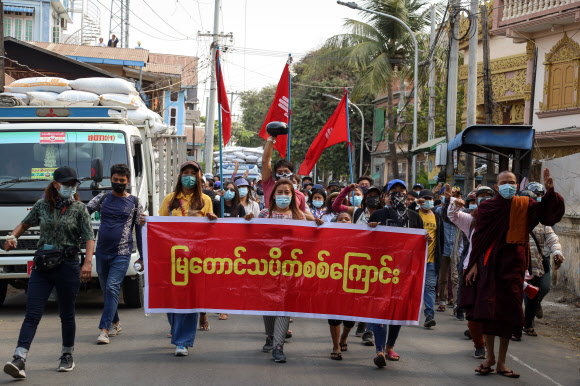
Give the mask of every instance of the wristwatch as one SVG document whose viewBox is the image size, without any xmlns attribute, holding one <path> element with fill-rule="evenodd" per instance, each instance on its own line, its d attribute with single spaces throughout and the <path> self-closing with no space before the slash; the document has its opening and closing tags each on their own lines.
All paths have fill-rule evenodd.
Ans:
<svg viewBox="0 0 580 386">
<path fill-rule="evenodd" d="M 268 136 L 267 142 L 272 142 L 274 144 L 276 143 L 276 139 L 270 136 L 269 138 Z"/>
</svg>

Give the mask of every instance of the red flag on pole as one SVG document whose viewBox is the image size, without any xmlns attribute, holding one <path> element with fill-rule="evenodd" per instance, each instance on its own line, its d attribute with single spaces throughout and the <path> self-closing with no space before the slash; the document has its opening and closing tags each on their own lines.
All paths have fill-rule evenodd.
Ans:
<svg viewBox="0 0 580 386">
<path fill-rule="evenodd" d="M 269 136 L 266 131 L 267 124 L 273 121 L 278 121 L 288 123 L 289 109 L 289 72 L 288 63 L 286 63 L 282 75 L 278 84 L 273 102 L 269 109 L 265 120 L 259 134 L 262 139 L 267 139 Z M 276 143 L 274 147 L 280 154 L 282 158 L 286 157 L 287 149 L 287 135 L 285 135 L 276 137 Z"/>
<path fill-rule="evenodd" d="M 342 142 L 348 142 L 348 130 L 346 106 L 347 94 L 346 92 L 333 114 L 324 126 L 311 145 L 299 170 L 298 175 L 309 175 L 324 150 L 329 147 Z"/>
<path fill-rule="evenodd" d="M 217 96 L 219 107 L 221 112 L 222 132 L 224 147 L 228 143 L 231 137 L 231 114 L 226 91 L 223 79 L 219 57 L 219 49 L 216 53 L 216 57 L 217 91 Z"/>
</svg>

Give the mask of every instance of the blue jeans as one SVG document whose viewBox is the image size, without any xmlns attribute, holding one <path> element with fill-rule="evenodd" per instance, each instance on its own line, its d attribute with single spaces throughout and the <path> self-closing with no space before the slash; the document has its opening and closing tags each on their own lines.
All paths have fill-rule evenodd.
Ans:
<svg viewBox="0 0 580 386">
<path fill-rule="evenodd" d="M 130 260 L 130 256 L 118 255 L 108 255 L 100 254 L 96 256 L 96 267 L 101 288 L 103 292 L 104 300 L 104 307 L 101 319 L 99 325 L 99 329 L 105 329 L 110 330 L 112 324 L 119 322 L 119 318 L 117 310 L 118 306 L 120 288 L 128 268 Z"/>
<path fill-rule="evenodd" d="M 75 315 L 75 304 L 77 295 L 80 288 L 80 266 L 78 261 L 64 261 L 61 265 L 50 271 L 44 271 L 32 270 L 28 284 L 25 318 L 21 328 L 15 355 L 19 355 L 25 358 L 33 340 L 39 323 L 42 317 L 47 301 L 52 290 L 56 287 L 61 324 L 63 353 L 72 353 L 74 346 L 76 328 Z"/>
<path fill-rule="evenodd" d="M 400 331 L 402 325 L 395 325 L 379 324 L 369 323 L 366 328 L 373 331 L 375 340 L 376 352 L 386 352 L 386 346 L 394 347 Z"/>
<path fill-rule="evenodd" d="M 435 267 L 435 263 L 427 263 L 425 283 L 424 294 L 424 303 L 425 307 L 424 312 L 425 317 L 430 316 L 435 317 L 434 308 L 436 296 L 435 289 L 437 282 L 437 278 L 438 276 Z"/>
<path fill-rule="evenodd" d="M 176 346 L 193 347 L 196 334 L 198 317 L 198 313 L 167 313 L 167 317 L 171 327 L 171 343 Z"/>
</svg>

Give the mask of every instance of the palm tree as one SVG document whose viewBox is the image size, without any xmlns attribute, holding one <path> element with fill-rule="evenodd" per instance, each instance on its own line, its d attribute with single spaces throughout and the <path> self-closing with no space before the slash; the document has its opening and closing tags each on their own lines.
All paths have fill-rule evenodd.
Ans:
<svg viewBox="0 0 580 386">
<path fill-rule="evenodd" d="M 387 92 L 387 110 L 389 137 L 389 150 L 391 158 L 392 172 L 394 178 L 399 178 L 397 163 L 396 142 L 394 138 L 397 114 L 393 107 L 393 85 L 397 75 L 403 73 L 405 68 L 409 68 L 409 59 L 413 60 L 414 47 L 410 36 L 405 28 L 399 23 L 391 19 L 360 11 L 364 21 L 349 19 L 345 20 L 344 27 L 350 31 L 344 34 L 337 35 L 327 40 L 324 46 L 327 50 L 314 64 L 318 71 L 324 71 L 329 67 L 334 66 L 338 60 L 359 74 L 358 80 L 352 94 L 354 99 L 361 95 L 368 93 L 378 95 Z M 420 32 L 429 22 L 430 17 L 425 0 L 367 0 L 364 4 L 365 8 L 394 16 L 406 23 L 414 31 Z"/>
</svg>

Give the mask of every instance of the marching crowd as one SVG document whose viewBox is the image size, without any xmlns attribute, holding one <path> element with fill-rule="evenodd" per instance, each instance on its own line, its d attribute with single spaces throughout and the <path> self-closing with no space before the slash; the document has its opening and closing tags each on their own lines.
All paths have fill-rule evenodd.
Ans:
<svg viewBox="0 0 580 386">
<path fill-rule="evenodd" d="M 551 228 L 564 214 L 564 201 L 556 191 L 548 169 L 544 170 L 544 186 L 536 181 L 520 187 L 514 174 L 508 171 L 499 172 L 494 187 L 480 186 L 473 192 L 463 192 L 448 185 L 427 189 L 419 183 L 409 188 L 403 180 L 394 179 L 382 187 L 373 186 L 373 178 L 361 175 L 355 183 L 344 187 L 335 179 L 325 187 L 309 178 L 297 176 L 293 163 L 283 158 L 270 165 L 275 138 L 269 137 L 264 150 L 261 178 L 248 182 L 246 174 L 221 182 L 219 176 L 203 175 L 199 163 L 190 160 L 182 164 L 174 191 L 165 197 L 158 212 L 160 216 L 204 216 L 213 221 L 223 217 L 290 219 L 298 221 L 314 221 L 319 225 L 329 222 L 361 224 L 360 231 L 368 227 L 386 226 L 425 229 L 428 246 L 424 296 L 424 328 L 431 329 L 436 326 L 436 313 L 451 307 L 455 319 L 468 321 L 464 334 L 473 340 L 475 358 L 485 360 L 474 370 L 483 376 L 493 372 L 512 378 L 520 376 L 505 365 L 509 342 L 520 340 L 523 334 L 535 337 L 534 318 L 542 318 L 541 300 L 550 289 L 550 269 L 558 269 L 564 259 L 557 236 Z M 141 254 L 141 229 L 145 221 L 143 210 L 137 198 L 126 191 L 132 175 L 126 164 L 116 164 L 111 169 L 111 189 L 95 197 L 85 206 L 76 192 L 79 181 L 74 169 L 64 166 L 57 169 L 43 196 L 5 240 L 6 252 L 17 247 L 17 239 L 30 227 L 40 227 L 40 238 L 28 287 L 26 312 L 12 361 L 5 364 L 4 371 L 15 378 L 25 378 L 25 362 L 50 293 L 56 288 L 62 325 L 62 349 L 58 371 L 72 371 L 75 365 L 72 357 L 75 339 L 75 302 L 81 283 L 91 278 L 93 253 L 96 258 L 96 269 L 104 296 L 104 307 L 99 324 L 98 344 L 106 344 L 122 330 L 117 308 L 121 283 L 128 268 L 134 240 Z M 355 333 L 365 344 L 376 348 L 375 365 L 384 368 L 388 361 L 398 361 L 401 357 L 394 350 L 401 326 L 359 322 Z M 188 356 L 188 348 L 193 347 L 197 329 L 210 330 L 208 319 L 204 313 L 169 313 L 170 337 L 177 356 Z M 266 342 L 261 350 L 271 352 L 275 362 L 285 362 L 284 342 L 293 336 L 289 328 L 292 319 L 284 316 L 263 316 Z M 329 358 L 340 361 L 348 346 L 347 340 L 355 321 L 328 320 L 333 348 Z M 89 214 L 99 211 L 101 222 L 96 248 Z M 82 243 L 86 243 L 86 251 L 79 264 Z M 500 339 L 496 357 L 495 337 Z M 228 319 L 228 314 L 221 314 L 220 319 Z"/>
</svg>

